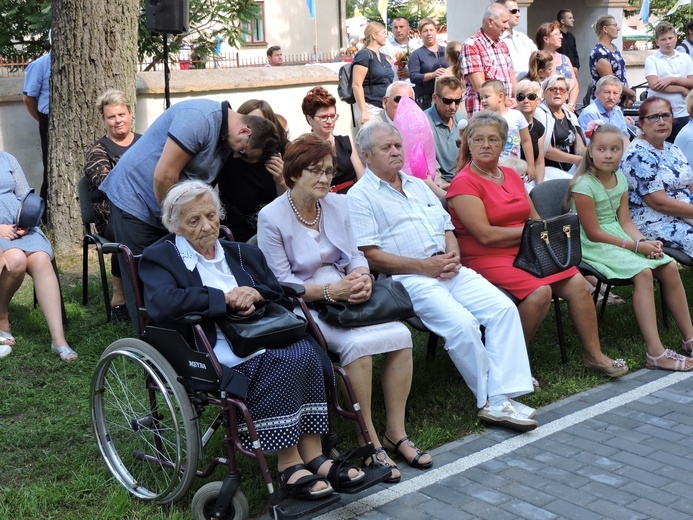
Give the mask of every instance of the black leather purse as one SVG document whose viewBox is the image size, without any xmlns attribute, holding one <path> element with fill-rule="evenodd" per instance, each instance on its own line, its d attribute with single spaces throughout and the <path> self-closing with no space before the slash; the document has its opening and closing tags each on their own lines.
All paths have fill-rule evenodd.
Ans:
<svg viewBox="0 0 693 520">
<path fill-rule="evenodd" d="M 344 327 L 355 327 L 373 325 L 402 320 L 415 316 L 412 303 L 407 291 L 401 283 L 389 278 L 375 281 L 370 299 L 364 303 L 353 305 L 343 301 L 334 302 L 320 301 L 314 302 L 313 306 L 318 312 L 320 318 L 328 323 Z"/>
<path fill-rule="evenodd" d="M 216 323 L 227 340 L 234 353 L 240 357 L 246 357 L 261 349 L 276 349 L 283 348 L 305 337 L 307 323 L 305 319 L 288 310 L 277 302 L 265 301 L 257 302 L 255 312 L 248 316 L 241 316 L 227 313 L 223 318 L 216 319 Z"/>
<path fill-rule="evenodd" d="M 550 219 L 530 219 L 526 222 L 523 230 L 519 252 L 514 262 L 513 266 L 524 270 L 540 278 L 555 274 L 580 263 L 581 259 L 580 227 L 577 214 L 567 213 Z"/>
</svg>

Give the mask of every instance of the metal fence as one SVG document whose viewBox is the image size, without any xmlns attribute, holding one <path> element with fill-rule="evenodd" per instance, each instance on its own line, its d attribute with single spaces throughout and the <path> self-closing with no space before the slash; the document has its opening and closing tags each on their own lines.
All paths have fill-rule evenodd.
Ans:
<svg viewBox="0 0 693 520">
<path fill-rule="evenodd" d="M 174 69 L 222 69 L 256 67 L 263 67 L 267 64 L 267 60 L 265 56 L 245 57 L 239 52 L 212 55 L 203 60 L 197 59 L 193 56 L 189 63 L 181 63 L 176 55 L 172 55 L 170 61 L 170 66 Z M 301 54 L 284 55 L 283 65 L 303 65 L 316 62 L 314 53 L 305 53 Z M 139 64 L 139 71 L 150 70 L 148 71 L 161 70 L 164 64 L 158 63 L 147 62 Z M 317 62 L 322 63 L 332 62 L 336 60 L 328 53 L 319 52 Z"/>
</svg>

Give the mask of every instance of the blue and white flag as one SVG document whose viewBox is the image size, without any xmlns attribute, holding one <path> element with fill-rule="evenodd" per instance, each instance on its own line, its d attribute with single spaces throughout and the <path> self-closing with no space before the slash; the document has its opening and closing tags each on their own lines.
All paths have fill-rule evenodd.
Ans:
<svg viewBox="0 0 693 520">
<path fill-rule="evenodd" d="M 315 5 L 315 0 L 306 0 L 306 2 L 310 15 L 311 19 L 315 19 L 316 14 Z"/>
<path fill-rule="evenodd" d="M 650 0 L 643 0 L 639 14 L 640 17 L 644 23 L 648 23 L 649 19 L 650 11 Z"/>
</svg>

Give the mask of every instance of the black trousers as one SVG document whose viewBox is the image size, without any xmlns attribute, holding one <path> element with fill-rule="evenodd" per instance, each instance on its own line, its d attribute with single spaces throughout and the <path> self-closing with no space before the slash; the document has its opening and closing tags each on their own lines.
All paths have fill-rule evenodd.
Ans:
<svg viewBox="0 0 693 520">
<path fill-rule="evenodd" d="M 47 114 L 40 113 L 39 128 L 41 143 L 43 167 L 44 169 L 43 174 L 43 178 L 40 190 L 40 195 L 45 201 L 47 200 L 48 178 L 47 162 L 48 158 L 48 133 L 49 115 Z"/>
</svg>

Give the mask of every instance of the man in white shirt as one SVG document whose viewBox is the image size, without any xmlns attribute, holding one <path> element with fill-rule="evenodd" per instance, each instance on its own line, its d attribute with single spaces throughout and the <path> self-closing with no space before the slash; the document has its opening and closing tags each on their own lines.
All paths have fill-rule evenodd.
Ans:
<svg viewBox="0 0 693 520">
<path fill-rule="evenodd" d="M 514 0 L 496 0 L 496 3 L 503 5 L 508 9 L 509 15 L 509 29 L 504 32 L 502 39 L 505 43 L 510 53 L 516 78 L 519 82 L 528 72 L 528 64 L 531 53 L 537 50 L 535 43 L 525 34 L 515 30 L 519 23 L 521 15 L 517 2 Z"/>
<path fill-rule="evenodd" d="M 676 136 L 689 120 L 689 116 L 686 107 L 686 96 L 693 87 L 693 61 L 689 55 L 680 52 L 675 49 L 677 37 L 674 27 L 668 22 L 660 22 L 655 28 L 655 41 L 658 47 L 657 51 L 646 58 L 644 70 L 649 90 L 648 96 L 660 97 L 668 100 L 672 105 L 674 120 L 672 132 L 667 141 L 673 143 Z"/>
<path fill-rule="evenodd" d="M 406 66 L 400 67 L 394 64 L 397 60 L 397 54 L 400 53 L 412 52 L 421 46 L 420 41 L 416 41 L 409 36 L 411 29 L 408 20 L 403 17 L 397 17 L 392 22 L 391 30 L 392 34 L 387 40 L 387 43 L 382 47 L 381 52 L 389 58 L 398 79 L 405 79 L 409 77 L 409 72 Z"/>
<path fill-rule="evenodd" d="M 436 197 L 421 180 L 407 175 L 401 171 L 403 164 L 402 141 L 399 132 L 392 125 L 376 122 L 362 128 L 361 153 L 367 165 L 366 173 L 351 189 L 347 195 L 352 230 L 358 247 L 363 251 L 372 270 L 389 275 L 404 285 L 410 296 L 416 313 L 428 328 L 445 339 L 445 348 L 476 398 L 479 419 L 521 431 L 533 430 L 538 423 L 530 418 L 535 411 L 516 402 L 511 398 L 534 391 L 519 314 L 514 304 L 489 282 L 475 272 L 460 265 L 459 247 L 450 217 Z M 485 326 L 485 343 L 481 339 L 480 324 Z"/>
</svg>

